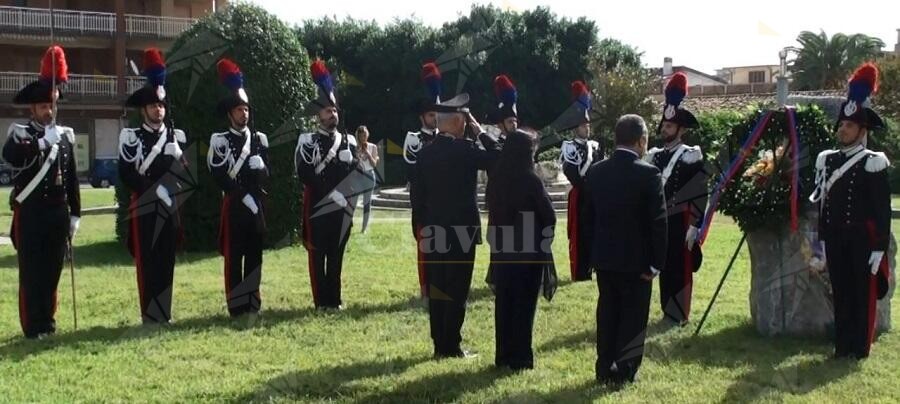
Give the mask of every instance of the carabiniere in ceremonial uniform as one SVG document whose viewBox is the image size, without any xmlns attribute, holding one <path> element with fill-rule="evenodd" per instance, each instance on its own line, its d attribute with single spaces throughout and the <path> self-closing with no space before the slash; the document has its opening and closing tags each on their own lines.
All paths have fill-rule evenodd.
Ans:
<svg viewBox="0 0 900 404">
<path fill-rule="evenodd" d="M 243 74 L 232 60 L 222 59 L 217 64 L 220 79 L 230 93 L 220 101 L 217 109 L 218 114 L 226 116 L 229 122 L 228 130 L 212 134 L 207 158 L 208 166 L 216 182 L 224 193 L 220 215 L 219 249 L 224 258 L 224 270 L 226 299 L 229 315 L 258 314 L 261 306 L 260 288 L 263 256 L 263 243 L 266 232 L 265 210 L 263 201 L 266 194 L 264 186 L 268 178 L 268 143 L 266 134 L 252 130 L 250 103 L 243 85 Z"/>
<path fill-rule="evenodd" d="M 835 358 L 850 357 L 860 359 L 868 356 L 875 335 L 876 301 L 887 295 L 889 270 L 885 253 L 889 248 L 891 219 L 890 192 L 887 167 L 891 164 L 883 153 L 867 150 L 866 145 L 869 131 L 882 129 L 885 125 L 876 112 L 867 106 L 868 98 L 877 86 L 877 68 L 872 64 L 865 64 L 854 73 L 849 84 L 848 98 L 842 105 L 836 128 L 840 149 L 823 151 L 816 159 L 816 190 L 810 197 L 811 201 L 820 205 L 819 237 L 822 242 L 833 292 L 833 305 L 835 317 Z"/>
<path fill-rule="evenodd" d="M 14 176 L 10 205 L 13 210 L 13 221 L 10 234 L 17 253 L 19 268 L 19 311 L 21 327 L 27 339 L 39 338 L 56 332 L 57 290 L 66 250 L 67 240 L 75 235 L 80 219 L 80 194 L 74 152 L 75 140 L 72 128 L 56 125 L 54 118 L 55 103 L 61 97 L 57 85 L 67 82 L 67 67 L 63 49 L 55 45 L 48 49 L 43 59 L 39 79 L 20 90 L 13 99 L 13 103 L 31 105 L 31 120 L 25 125 L 15 123 L 10 126 L 7 139 L 2 151 L 3 159 L 13 167 Z"/>
<path fill-rule="evenodd" d="M 143 118 L 143 124 L 136 128 L 124 128 L 120 134 L 119 155 L 119 175 L 124 185 L 131 193 L 128 221 L 128 248 L 134 259 L 137 275 L 140 308 L 143 324 L 168 324 L 171 319 L 172 291 L 176 250 L 180 237 L 177 198 L 181 185 L 177 174 L 184 171 L 182 156 L 186 141 L 185 132 L 165 124 L 167 101 L 165 87 L 166 68 L 161 53 L 157 48 L 146 49 L 144 56 L 144 74 L 147 79 L 146 85 L 132 94 L 126 102 L 127 107 L 140 108 Z"/>
</svg>

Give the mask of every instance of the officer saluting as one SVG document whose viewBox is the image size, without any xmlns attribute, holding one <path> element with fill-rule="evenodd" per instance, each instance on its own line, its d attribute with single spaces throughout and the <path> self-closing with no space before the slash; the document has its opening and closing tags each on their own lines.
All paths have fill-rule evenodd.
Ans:
<svg viewBox="0 0 900 404">
<path fill-rule="evenodd" d="M 562 141 L 560 160 L 564 172 L 572 187 L 568 195 L 567 218 L 567 230 L 569 241 L 570 271 L 573 282 L 591 280 L 590 257 L 589 228 L 592 224 L 585 213 L 587 208 L 588 198 L 583 188 L 585 175 L 592 165 L 602 160 L 598 141 L 588 140 L 591 135 L 591 123 L 592 101 L 590 92 L 584 82 L 576 81 L 571 84 L 573 103 L 554 124 L 557 131 L 574 130 L 574 139 Z"/>
<path fill-rule="evenodd" d="M 316 132 L 300 134 L 295 152 L 295 164 L 298 175 L 304 187 L 302 220 L 305 246 L 308 252 L 310 277 L 315 308 L 338 310 L 342 309 L 341 290 L 341 276 L 343 256 L 351 231 L 354 206 L 350 201 L 354 194 L 352 177 L 358 165 L 355 136 L 338 132 L 339 114 L 332 79 L 323 61 L 317 59 L 311 66 L 313 78 L 318 88 L 318 97 L 308 105 L 307 111 L 317 117 L 319 127 Z"/>
<path fill-rule="evenodd" d="M 419 132 L 408 132 L 404 142 L 403 155 L 407 170 L 407 180 L 409 184 L 409 194 L 412 211 L 411 220 L 413 235 L 418 245 L 421 226 L 416 221 L 416 205 L 415 200 L 417 196 L 415 191 L 416 165 L 418 153 L 433 142 L 437 133 L 436 107 L 441 101 L 442 82 L 440 70 L 435 63 L 426 63 L 422 68 L 422 80 L 425 84 L 426 96 L 417 101 L 416 110 L 422 126 Z M 418 253 L 417 260 L 420 294 L 421 298 L 427 298 L 428 293 L 422 254 Z"/>
<path fill-rule="evenodd" d="M 217 65 L 220 80 L 228 89 L 228 95 L 219 101 L 217 112 L 227 118 L 229 125 L 226 131 L 212 134 L 207 158 L 208 166 L 216 181 L 224 193 L 222 204 L 219 241 L 221 254 L 225 257 L 224 271 L 228 312 L 232 317 L 244 314 L 257 314 L 261 306 L 260 288 L 262 265 L 262 252 L 265 233 L 265 223 L 263 199 L 265 195 L 264 185 L 268 177 L 267 158 L 268 140 L 264 133 L 254 131 L 251 126 L 251 113 L 249 100 L 243 86 L 243 76 L 238 66 L 229 59 L 221 59 Z"/>
<path fill-rule="evenodd" d="M 143 120 L 141 127 L 122 129 L 119 140 L 119 176 L 130 192 L 128 247 L 135 261 L 142 320 L 144 324 L 170 323 L 171 318 L 172 290 L 177 239 L 179 238 L 176 194 L 181 187 L 174 173 L 182 170 L 182 150 L 186 142 L 184 131 L 169 127 L 165 122 L 168 105 L 164 84 L 167 71 L 159 49 L 151 48 L 144 52 L 144 74 L 147 79 L 145 86 L 133 93 L 126 101 L 126 106 L 140 109 Z"/>
<path fill-rule="evenodd" d="M 687 93 L 687 78 L 682 72 L 674 74 L 666 85 L 665 94 L 666 100 L 663 111 L 663 116 L 657 131 L 664 144 L 662 148 L 651 148 L 645 159 L 661 171 L 667 205 L 668 227 L 666 269 L 659 275 L 660 289 L 660 302 L 664 317 L 682 326 L 688 322 L 691 308 L 693 273 L 698 270 L 702 262 L 702 252 L 696 241 L 708 199 L 707 176 L 702 152 L 699 146 L 688 146 L 683 143 L 683 137 L 688 130 L 698 126 L 698 121 L 690 111 L 680 106 Z"/>
<path fill-rule="evenodd" d="M 422 240 L 418 247 L 425 260 L 429 290 L 429 315 L 431 336 L 434 343 L 434 354 L 436 358 L 472 356 L 461 348 L 461 329 L 464 321 L 466 304 L 471 283 L 476 247 L 481 241 L 480 218 L 477 203 L 477 172 L 493 166 L 500 153 L 498 142 L 484 132 L 467 108 L 469 100 L 468 94 L 461 94 L 454 98 L 443 102 L 437 108 L 440 133 L 433 143 L 422 151 L 417 162 L 416 197 L 416 219 L 422 226 Z M 482 142 L 483 150 L 473 139 L 477 137 Z"/>
<path fill-rule="evenodd" d="M 891 207 L 887 168 L 891 164 L 884 154 L 866 149 L 868 131 L 884 128 L 883 120 L 866 103 L 877 86 L 878 67 L 867 63 L 858 69 L 850 79 L 848 98 L 842 105 L 835 130 L 841 149 L 822 151 L 816 159 L 816 188 L 809 201 L 820 203 L 819 236 L 823 242 L 833 293 L 835 320 L 835 358 L 850 357 L 861 359 L 869 355 L 874 336 L 875 314 L 875 301 L 885 296 L 888 289 L 887 251 L 890 238 Z"/>
<path fill-rule="evenodd" d="M 30 105 L 31 120 L 24 125 L 14 123 L 10 126 L 7 139 L 2 151 L 3 157 L 14 169 L 14 185 L 11 195 L 11 206 L 14 212 L 11 232 L 13 244 L 17 251 L 19 266 L 19 295 L 20 323 L 27 339 L 40 338 L 55 333 L 55 315 L 57 303 L 57 289 L 66 249 L 67 239 L 73 237 L 78 228 L 80 213 L 80 194 L 74 152 L 74 133 L 71 128 L 55 125 L 56 102 L 61 96 L 58 85 L 67 82 L 67 66 L 63 49 L 52 45 L 42 58 L 40 78 L 18 91 L 12 103 Z"/>
</svg>

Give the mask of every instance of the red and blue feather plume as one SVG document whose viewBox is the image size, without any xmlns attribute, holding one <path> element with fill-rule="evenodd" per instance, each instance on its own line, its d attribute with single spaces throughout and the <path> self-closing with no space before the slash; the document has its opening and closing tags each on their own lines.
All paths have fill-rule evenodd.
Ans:
<svg viewBox="0 0 900 404">
<path fill-rule="evenodd" d="M 498 75 L 494 81 L 494 87 L 495 93 L 498 99 L 503 106 L 508 106 L 515 105 L 517 101 L 517 89 L 507 75 Z"/>
<path fill-rule="evenodd" d="M 331 75 L 324 62 L 320 59 L 316 59 L 311 66 L 311 71 L 314 83 L 325 93 L 330 95 L 334 89 L 333 81 Z"/>
<path fill-rule="evenodd" d="M 665 94 L 666 104 L 671 105 L 677 108 L 687 95 L 688 89 L 688 83 L 687 76 L 681 72 L 676 72 L 670 79 L 666 85 Z"/>
<path fill-rule="evenodd" d="M 436 102 L 440 102 L 441 91 L 442 87 L 442 78 L 440 70 L 435 63 L 431 62 L 422 65 L 422 79 L 427 89 L 429 98 L 435 100 Z"/>
<path fill-rule="evenodd" d="M 239 67 L 232 61 L 228 59 L 221 59 L 217 64 L 217 69 L 220 82 L 230 89 L 236 91 L 243 87 L 243 75 Z"/>
<path fill-rule="evenodd" d="M 854 72 L 849 81 L 848 92 L 848 99 L 862 105 L 871 95 L 877 91 L 878 85 L 878 77 L 879 73 L 875 64 L 871 63 L 865 63 Z"/>
<path fill-rule="evenodd" d="M 59 46 L 54 45 L 47 49 L 47 50 L 41 61 L 40 80 L 48 84 L 51 84 L 55 78 L 57 84 L 67 82 L 68 76 L 68 67 L 63 49 Z"/>
<path fill-rule="evenodd" d="M 162 86 L 165 84 L 166 72 L 166 66 L 161 51 L 156 48 L 150 48 L 145 50 L 143 59 L 144 75 L 151 86 Z"/>
<path fill-rule="evenodd" d="M 572 97 L 579 107 L 585 111 L 591 110 L 592 105 L 592 101 L 591 94 L 586 84 L 582 81 L 576 81 L 571 84 Z"/>
</svg>

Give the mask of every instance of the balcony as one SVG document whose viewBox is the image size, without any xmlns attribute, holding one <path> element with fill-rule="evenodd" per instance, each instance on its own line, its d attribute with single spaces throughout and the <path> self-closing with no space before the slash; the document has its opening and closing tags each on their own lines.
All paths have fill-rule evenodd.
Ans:
<svg viewBox="0 0 900 404">
<path fill-rule="evenodd" d="M 86 103 L 117 103 L 124 101 L 117 96 L 117 83 L 116 76 L 102 75 L 90 75 L 70 74 L 69 79 L 62 89 L 63 93 L 63 103 L 77 102 Z M 7 99 L 28 84 L 38 79 L 38 73 L 16 72 L 0 72 L 0 91 Z M 127 95 L 144 85 L 145 77 L 135 76 L 128 76 L 126 79 Z"/>
<path fill-rule="evenodd" d="M 51 17 L 50 9 L 0 6 L 0 33 L 24 34 L 49 36 L 52 18 L 55 35 L 70 35 L 108 37 L 113 37 L 116 33 L 116 14 L 112 13 L 74 11 L 70 10 L 54 10 Z M 165 17 L 125 14 L 125 34 L 130 37 L 154 39 L 173 39 L 191 26 L 196 20 L 188 18 Z"/>
</svg>

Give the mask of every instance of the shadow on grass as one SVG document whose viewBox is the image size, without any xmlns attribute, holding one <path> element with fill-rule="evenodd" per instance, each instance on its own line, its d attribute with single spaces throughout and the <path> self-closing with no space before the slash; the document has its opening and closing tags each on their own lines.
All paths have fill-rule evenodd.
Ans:
<svg viewBox="0 0 900 404">
<path fill-rule="evenodd" d="M 825 338 L 773 337 L 761 337 L 749 323 L 694 337 L 686 333 L 660 342 L 652 340 L 653 336 L 680 330 L 663 320 L 651 324 L 648 329 L 649 340 L 645 346 L 645 361 L 660 363 L 664 366 L 674 366 L 696 364 L 711 368 L 751 368 L 731 384 L 721 402 L 754 401 L 772 393 L 803 394 L 840 379 L 857 370 L 859 366 L 855 361 L 830 359 L 832 350 L 831 342 Z M 575 349 L 592 348 L 595 340 L 595 330 L 590 330 L 564 336 L 559 336 L 538 346 L 538 353 L 564 349 Z M 520 397 L 524 400 L 539 398 L 550 402 L 575 400 L 580 401 L 586 399 L 581 388 L 563 390 L 551 394 L 537 393 Z"/>
<path fill-rule="evenodd" d="M 125 245 L 115 240 L 110 240 L 81 245 L 75 244 L 74 255 L 76 270 L 83 267 L 122 266 L 134 266 L 134 261 Z M 196 262 L 221 257 L 217 252 L 186 252 L 177 254 L 176 265 L 191 264 Z M 18 264 L 16 250 L 9 246 L 10 253 L 0 256 L 0 268 L 17 270 Z M 68 269 L 68 260 L 64 264 L 64 269 Z"/>
<path fill-rule="evenodd" d="M 429 375 L 413 380 L 403 382 L 395 387 L 375 389 L 369 385 L 361 385 L 354 383 L 363 379 L 399 375 L 412 367 L 431 359 L 427 357 L 415 357 L 413 358 L 398 358 L 382 361 L 370 361 L 321 369 L 286 373 L 270 380 L 251 393 L 230 401 L 236 403 L 282 401 L 323 401 L 328 402 L 342 397 L 351 398 L 356 403 L 438 402 L 458 402 L 463 395 L 487 388 L 499 379 L 514 374 L 510 371 L 487 366 L 474 371 L 459 371 Z M 460 359 L 445 360 L 448 369 L 454 367 L 452 362 Z"/>
<path fill-rule="evenodd" d="M 587 380 L 579 384 L 568 386 L 566 388 L 549 392 L 534 392 L 532 391 L 520 393 L 498 400 L 492 401 L 495 403 L 533 403 L 537 402 L 544 403 L 579 403 L 594 402 L 603 398 L 619 390 L 617 388 L 605 385 L 601 385 L 592 380 Z"/>
<path fill-rule="evenodd" d="M 675 366 L 679 364 L 700 364 L 707 367 L 736 368 L 749 367 L 729 388 L 721 402 L 754 401 L 762 396 L 773 393 L 804 394 L 844 377 L 858 369 L 858 365 L 855 361 L 830 359 L 833 345 L 825 338 L 773 337 L 761 337 L 750 323 L 721 330 L 715 333 L 675 339 L 666 344 L 648 344 L 647 357 L 652 361 L 669 363 Z"/>
<path fill-rule="evenodd" d="M 215 316 L 179 319 L 171 326 L 164 327 L 133 325 L 126 325 L 115 327 L 98 327 L 70 332 L 62 332 L 47 340 L 39 341 L 27 340 L 20 336 L 14 337 L 0 343 L 0 357 L 20 361 L 30 356 L 59 348 L 99 342 L 111 345 L 131 340 L 151 337 L 166 332 L 190 332 L 220 328 L 229 328 L 239 330 L 258 328 L 269 328 L 284 322 L 296 321 L 312 315 L 342 317 L 358 319 L 377 314 L 387 314 L 413 310 L 421 311 L 426 315 L 423 304 L 417 296 L 404 301 L 374 305 L 352 306 L 340 312 L 318 312 L 312 307 L 288 310 L 282 309 L 272 309 L 264 310 L 259 318 L 247 317 L 232 319 L 223 313 Z M 474 289 L 470 294 L 469 302 L 493 296 L 488 288 Z M 108 246 L 95 248 L 112 248 Z M 423 334 L 423 338 L 427 338 L 427 334 Z"/>
<path fill-rule="evenodd" d="M 28 340 L 21 337 L 14 337 L 2 342 L 0 346 L 0 357 L 15 361 L 21 361 L 31 356 L 61 348 L 77 348 L 81 345 L 96 343 L 103 343 L 107 348 L 123 342 L 155 337 L 165 333 L 190 333 L 218 329 L 248 330 L 258 328 L 271 328 L 281 323 L 298 320 L 314 314 L 314 308 L 304 308 L 289 310 L 264 310 L 261 317 L 241 317 L 233 319 L 224 314 L 215 316 L 191 318 L 177 321 L 170 326 L 148 325 L 125 325 L 114 327 L 103 326 L 69 332 L 59 333 L 52 337 L 44 340 Z"/>
<path fill-rule="evenodd" d="M 428 357 L 419 356 L 410 358 L 397 358 L 381 360 L 373 360 L 344 365 L 325 367 L 318 369 L 285 373 L 269 380 L 256 388 L 256 390 L 242 397 L 227 400 L 236 403 L 280 401 L 306 401 L 311 399 L 315 401 L 326 401 L 330 398 L 342 396 L 353 396 L 366 393 L 360 387 L 351 385 L 356 381 L 368 378 L 396 375 L 404 372 L 408 369 L 428 360 Z"/>
</svg>

